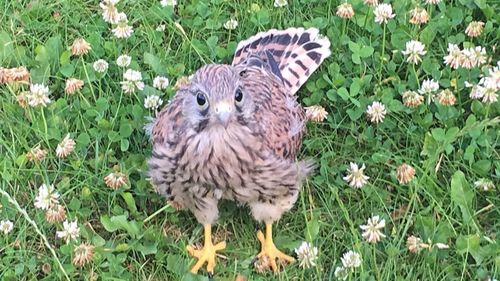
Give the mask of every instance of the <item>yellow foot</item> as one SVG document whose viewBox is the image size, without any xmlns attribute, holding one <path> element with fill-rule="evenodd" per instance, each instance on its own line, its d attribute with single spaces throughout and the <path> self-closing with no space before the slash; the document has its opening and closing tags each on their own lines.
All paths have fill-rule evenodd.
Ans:
<svg viewBox="0 0 500 281">
<path fill-rule="evenodd" d="M 206 268 L 209 275 L 213 275 L 216 262 L 215 263 L 216 252 L 222 250 L 226 247 L 226 242 L 221 242 L 214 245 L 211 240 L 211 229 L 210 225 L 205 225 L 205 244 L 203 248 L 199 250 L 192 246 L 187 246 L 187 250 L 190 255 L 198 259 L 198 260 L 191 270 L 192 273 L 196 274 L 201 267 L 206 261 L 207 266 Z"/>
<path fill-rule="evenodd" d="M 277 272 L 278 268 L 276 260 L 282 262 L 286 262 L 290 263 L 296 260 L 292 257 L 287 255 L 277 249 L 273 242 L 272 237 L 272 227 L 270 224 L 266 226 L 266 238 L 260 229 L 257 233 L 257 237 L 261 244 L 261 252 L 257 256 L 254 265 L 257 271 L 262 271 L 268 268 L 272 269 L 273 272 Z"/>
</svg>

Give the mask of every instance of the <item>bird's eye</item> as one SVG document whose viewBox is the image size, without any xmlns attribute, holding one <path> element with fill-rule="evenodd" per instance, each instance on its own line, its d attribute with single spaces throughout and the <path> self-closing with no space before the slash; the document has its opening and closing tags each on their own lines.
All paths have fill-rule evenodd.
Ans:
<svg viewBox="0 0 500 281">
<path fill-rule="evenodd" d="M 205 94 L 203 94 L 203 93 L 199 91 L 196 96 L 197 101 L 198 105 L 203 107 L 204 106 L 208 103 L 207 102 Z"/>
<path fill-rule="evenodd" d="M 243 94 L 241 90 L 239 89 L 237 89 L 235 93 L 235 99 L 237 103 L 238 101 L 238 103 L 242 101 L 243 97 Z"/>
</svg>

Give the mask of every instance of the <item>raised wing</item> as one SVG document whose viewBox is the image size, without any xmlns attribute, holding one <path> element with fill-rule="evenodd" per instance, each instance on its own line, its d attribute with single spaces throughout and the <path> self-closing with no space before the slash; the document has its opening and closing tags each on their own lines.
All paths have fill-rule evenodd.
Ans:
<svg viewBox="0 0 500 281">
<path fill-rule="evenodd" d="M 277 30 L 273 29 L 266 32 L 261 32 L 238 44 L 232 64 L 236 65 L 250 62 L 254 56 L 260 57 L 263 62 L 268 64 L 274 74 L 278 75 L 286 86 L 290 94 L 295 94 L 308 78 L 331 53 L 330 48 L 330 42 L 327 38 L 320 35 L 318 29 L 314 28 L 305 29 L 303 28 L 291 28 L 284 30 Z"/>
</svg>

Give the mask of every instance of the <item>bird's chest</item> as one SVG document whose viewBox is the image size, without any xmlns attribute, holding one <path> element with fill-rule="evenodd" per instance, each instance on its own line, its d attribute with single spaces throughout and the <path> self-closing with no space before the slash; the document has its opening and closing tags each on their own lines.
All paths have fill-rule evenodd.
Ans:
<svg viewBox="0 0 500 281">
<path fill-rule="evenodd" d="M 176 175 L 180 180 L 189 181 L 188 184 L 195 185 L 202 187 L 219 189 L 224 193 L 231 188 L 244 186 L 252 178 L 253 165 L 258 157 L 262 157 L 262 144 L 258 139 L 247 130 L 230 128 L 232 130 L 218 131 L 208 131 L 197 134 L 188 139 L 185 145 L 185 152 L 179 160 L 177 164 Z"/>
</svg>

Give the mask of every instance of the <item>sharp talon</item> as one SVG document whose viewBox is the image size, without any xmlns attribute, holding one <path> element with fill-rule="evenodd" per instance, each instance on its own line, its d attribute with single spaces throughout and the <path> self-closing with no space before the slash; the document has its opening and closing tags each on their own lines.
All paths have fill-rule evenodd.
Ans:
<svg viewBox="0 0 500 281">
<path fill-rule="evenodd" d="M 209 279 L 213 279 L 214 275 L 213 272 L 208 272 L 208 277 Z"/>
<path fill-rule="evenodd" d="M 271 268 L 273 272 L 277 272 L 277 265 L 275 260 L 273 259 L 271 259 L 270 262 Z"/>
<path fill-rule="evenodd" d="M 214 246 L 214 248 L 216 251 L 225 249 L 226 248 L 226 244 L 223 240 L 223 242 L 220 242 Z"/>
</svg>

